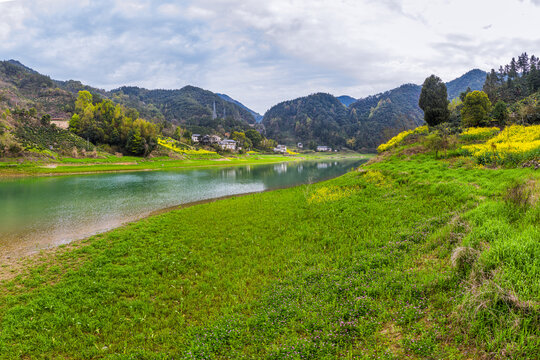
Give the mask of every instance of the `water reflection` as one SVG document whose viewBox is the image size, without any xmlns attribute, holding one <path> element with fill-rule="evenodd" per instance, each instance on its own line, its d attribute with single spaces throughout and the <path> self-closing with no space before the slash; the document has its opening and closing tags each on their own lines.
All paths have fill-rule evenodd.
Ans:
<svg viewBox="0 0 540 360">
<path fill-rule="evenodd" d="M 0 256 L 18 256 L 99 233 L 145 216 L 157 210 L 195 201 L 296 185 L 312 181 L 318 181 L 341 175 L 351 168 L 360 165 L 362 161 L 361 160 L 290 163 L 210 169 L 87 175 L 43 178 L 32 178 L 0 181 Z"/>
</svg>

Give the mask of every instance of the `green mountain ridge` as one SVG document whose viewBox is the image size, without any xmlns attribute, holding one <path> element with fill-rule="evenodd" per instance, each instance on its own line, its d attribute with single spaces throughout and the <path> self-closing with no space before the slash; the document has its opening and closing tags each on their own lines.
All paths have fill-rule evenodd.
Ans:
<svg viewBox="0 0 540 360">
<path fill-rule="evenodd" d="M 423 113 L 418 104 L 421 90 L 421 86 L 414 84 L 405 84 L 397 88 L 379 94 L 356 100 L 348 105 L 343 101 L 350 97 L 343 96 L 337 97 L 325 94 L 333 99 L 325 98 L 321 104 L 312 104 L 321 98 L 320 93 L 280 103 L 271 108 L 265 115 L 263 120 L 268 136 L 288 144 L 299 142 L 315 144 L 342 147 L 342 146 L 361 151 L 375 151 L 376 147 L 402 131 L 414 128 L 423 124 Z M 481 70 L 475 69 L 448 83 L 449 93 L 449 100 L 455 97 L 468 88 L 472 90 L 481 90 L 487 74 Z M 336 102 L 342 104 L 343 110 L 336 111 Z M 330 109 L 324 109 L 324 103 L 330 104 Z M 342 120 L 344 110 L 347 114 L 346 120 Z M 309 108 L 304 105 L 310 103 Z M 336 124 L 340 124 L 336 129 Z"/>
</svg>

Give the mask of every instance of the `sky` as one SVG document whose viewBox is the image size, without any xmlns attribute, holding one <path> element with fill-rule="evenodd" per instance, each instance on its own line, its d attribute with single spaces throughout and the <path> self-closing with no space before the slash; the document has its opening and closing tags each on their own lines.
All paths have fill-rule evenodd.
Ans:
<svg viewBox="0 0 540 360">
<path fill-rule="evenodd" d="M 176 1 L 128 0 L 40 0 L 0 0 L 0 60 L 14 59 L 54 79 L 62 80 L 75 79 L 89 85 L 109 90 L 124 85 L 169 89 L 192 85 L 231 96 L 261 114 L 276 103 L 317 92 L 364 97 L 394 88 L 404 83 L 420 83 L 432 73 L 448 82 L 474 68 L 489 71 L 524 52 L 540 56 L 540 0 L 218 0 Z"/>
</svg>

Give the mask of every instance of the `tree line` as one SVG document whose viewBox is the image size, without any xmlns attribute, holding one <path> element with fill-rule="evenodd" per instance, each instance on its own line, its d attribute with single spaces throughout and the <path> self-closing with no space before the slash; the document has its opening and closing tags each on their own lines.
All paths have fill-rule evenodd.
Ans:
<svg viewBox="0 0 540 360">
<path fill-rule="evenodd" d="M 533 55 L 530 57 L 524 52 L 516 61 L 514 57 L 509 64 L 500 67 L 498 73 L 493 69 L 487 74 L 485 83 L 482 91 L 472 91 L 468 89 L 450 102 L 447 98 L 447 91 L 446 86 L 439 77 L 432 75 L 424 81 L 419 101 L 419 106 L 424 112 L 424 120 L 431 127 L 437 126 L 444 123 L 457 126 L 472 127 L 495 125 L 504 126 L 510 122 L 533 123 L 540 121 L 539 91 L 540 87 L 540 59 Z"/>
</svg>

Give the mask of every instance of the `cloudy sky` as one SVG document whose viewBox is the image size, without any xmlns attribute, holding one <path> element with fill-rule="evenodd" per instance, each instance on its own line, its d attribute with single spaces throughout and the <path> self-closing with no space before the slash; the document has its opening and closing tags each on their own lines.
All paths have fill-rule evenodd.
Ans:
<svg viewBox="0 0 540 360">
<path fill-rule="evenodd" d="M 135 85 L 150 88 L 180 88 L 188 84 L 227 94 L 262 113 L 278 102 L 320 91 L 362 97 L 390 89 L 407 82 L 420 83 L 433 72 L 448 81 L 474 68 L 488 69 L 504 64 L 524 51 L 540 56 L 540 0 L 263 0 L 200 0 L 166 1 L 138 0 L 40 0 L 0 0 L 0 59 L 15 59 L 55 79 L 76 79 L 93 86 L 110 89 L 123 85 Z"/>
</svg>

